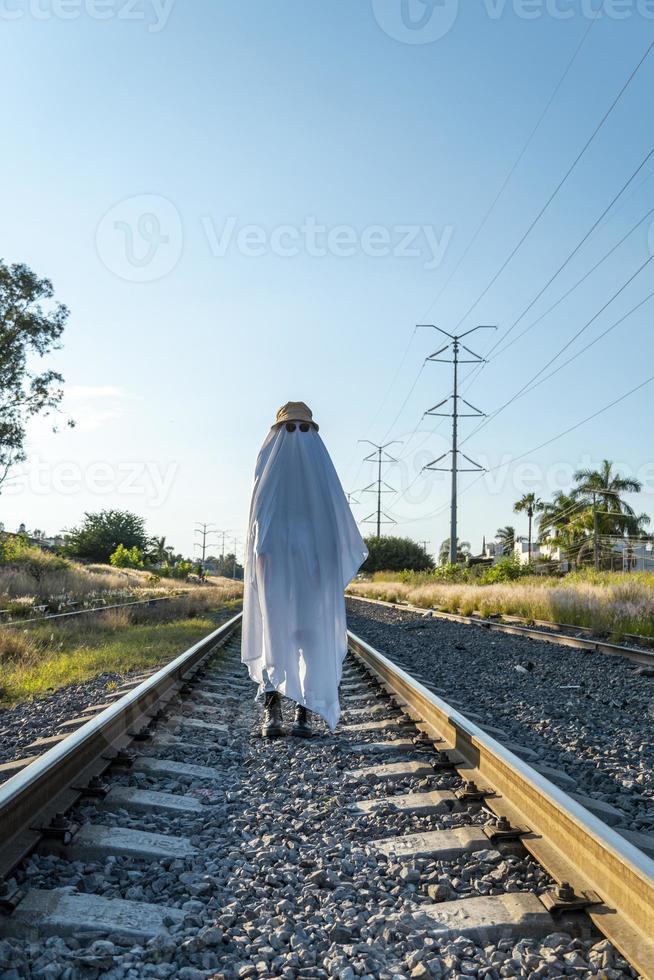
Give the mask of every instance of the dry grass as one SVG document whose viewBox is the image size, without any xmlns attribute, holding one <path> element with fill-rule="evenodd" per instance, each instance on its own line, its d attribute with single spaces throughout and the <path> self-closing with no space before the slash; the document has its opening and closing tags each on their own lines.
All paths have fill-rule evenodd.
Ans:
<svg viewBox="0 0 654 980">
<path fill-rule="evenodd" d="M 184 594 L 150 606 L 126 607 L 22 627 L 0 628 L 0 704 L 15 703 L 73 683 L 78 683 L 104 672 L 119 672 L 164 664 L 205 635 L 240 606 L 241 585 L 228 579 L 215 586 L 189 589 Z"/>
<path fill-rule="evenodd" d="M 172 593 L 196 591 L 198 587 L 197 581 L 186 582 L 182 580 L 159 578 L 146 571 L 133 569 L 116 569 L 109 565 L 97 564 L 83 565 L 68 561 L 62 568 L 54 561 L 51 569 L 47 562 L 35 567 L 38 577 L 31 573 L 29 563 L 0 565 L 0 608 L 10 608 L 13 615 L 28 614 L 32 605 L 48 603 L 52 611 L 56 611 L 57 604 L 62 598 L 83 603 L 98 599 L 106 599 L 127 594 L 136 599 L 168 595 Z M 242 592 L 242 583 L 227 578 L 209 577 L 203 588 L 212 591 L 219 601 L 222 596 L 235 596 Z"/>
<path fill-rule="evenodd" d="M 476 612 L 484 616 L 495 614 L 517 615 L 523 618 L 589 627 L 617 638 L 627 633 L 654 637 L 654 575 L 612 575 L 608 573 L 601 576 L 570 576 L 566 579 L 523 579 L 516 582 L 484 586 L 441 583 L 413 584 L 392 580 L 352 583 L 346 591 L 350 595 L 374 598 L 392 602 L 407 602 L 416 606 L 469 615 Z"/>
</svg>

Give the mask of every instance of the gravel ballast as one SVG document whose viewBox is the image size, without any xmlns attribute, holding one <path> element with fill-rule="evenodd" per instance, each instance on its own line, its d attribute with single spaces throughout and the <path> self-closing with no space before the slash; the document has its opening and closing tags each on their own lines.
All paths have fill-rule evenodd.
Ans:
<svg viewBox="0 0 654 980">
<path fill-rule="evenodd" d="M 532 763 L 561 770 L 577 782 L 577 792 L 611 805 L 620 812 L 611 819 L 616 827 L 654 834 L 654 747 L 650 738 L 654 713 L 654 679 L 630 660 L 494 632 L 480 626 L 461 624 L 423 614 L 348 598 L 348 628 L 411 673 L 418 674 L 446 700 L 481 717 L 481 722 L 503 730 L 510 741 L 529 747 L 539 757 Z"/>
<path fill-rule="evenodd" d="M 471 897 L 528 892 L 539 894 L 553 885 L 548 876 L 519 846 L 487 847 L 447 862 L 433 856 L 410 860 L 383 853 L 371 842 L 417 832 L 484 825 L 489 817 L 478 804 L 426 816 L 398 810 L 387 804 L 366 815 L 355 811 L 354 802 L 462 786 L 458 774 L 447 772 L 391 780 L 353 775 L 355 770 L 389 761 L 393 752 L 368 753 L 357 746 L 383 739 L 409 740 L 417 731 L 409 724 L 390 732 L 347 730 L 344 725 L 369 719 L 405 721 L 390 701 L 371 697 L 355 703 L 346 692 L 343 724 L 334 735 L 314 719 L 315 738 L 266 740 L 260 737 L 261 709 L 237 661 L 237 641 L 231 643 L 224 698 L 217 704 L 201 680 L 182 710 L 200 714 L 206 721 L 229 722 L 226 734 L 182 727 L 179 731 L 158 729 L 154 739 L 138 746 L 139 754 L 215 768 L 214 779 L 161 776 L 136 768 L 108 775 L 108 784 L 195 797 L 203 803 L 202 814 L 138 813 L 87 802 L 70 814 L 78 823 L 132 828 L 189 839 L 196 853 L 178 860 L 138 860 L 121 854 L 77 861 L 50 854 L 34 854 L 15 876 L 20 889 L 69 887 L 76 892 L 166 906 L 183 912 L 183 921 L 171 924 L 168 934 L 137 945 L 106 936 L 55 937 L 39 942 L 0 940 L 0 976 L 5 980 L 28 978 L 128 980 L 149 977 L 188 980 L 250 978 L 399 980 L 403 978 L 601 977 L 612 980 L 636 976 L 611 945 L 596 935 L 573 936 L 557 929 L 535 940 L 512 936 L 481 944 L 459 935 L 438 942 L 414 914 L 431 903 Z M 430 748 L 418 744 L 398 756 L 427 761 L 434 756 Z M 284 702 L 285 721 L 290 728 L 292 705 Z M 220 679 L 219 665 L 211 678 Z"/>
<path fill-rule="evenodd" d="M 82 714 L 85 708 L 102 703 L 118 687 L 139 672 L 134 672 L 122 674 L 110 672 L 102 674 L 86 682 L 66 686 L 47 695 L 6 708 L 0 708 L 0 763 L 5 763 L 22 757 L 26 754 L 24 750 L 28 744 L 38 739 L 50 737 L 58 733 L 59 725 Z M 4 777 L 0 772 L 0 783 Z"/>
<path fill-rule="evenodd" d="M 48 693 L 9 707 L 0 707 L 0 764 L 20 759 L 29 754 L 24 750 L 31 742 L 60 734 L 59 727 L 70 720 L 83 715 L 86 708 L 102 704 L 118 687 L 159 668 L 155 666 L 151 668 L 139 668 L 121 673 L 106 671 L 86 681 L 68 685 Z M 235 610 L 221 610 L 212 616 L 218 626 L 235 614 Z M 10 776 L 0 772 L 0 784 Z"/>
</svg>

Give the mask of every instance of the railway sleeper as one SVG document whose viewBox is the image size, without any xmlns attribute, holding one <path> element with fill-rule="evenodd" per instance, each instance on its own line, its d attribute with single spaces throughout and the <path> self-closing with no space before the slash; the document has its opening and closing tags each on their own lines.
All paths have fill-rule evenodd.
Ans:
<svg viewBox="0 0 654 980">
<path fill-rule="evenodd" d="M 546 939 L 554 943 L 561 925 L 579 934 L 591 932 L 588 920 L 569 913 L 600 898 L 567 891 L 552 879 L 550 892 L 517 890 L 425 901 L 423 870 L 459 862 L 490 868 L 516 852 L 525 855 L 517 838 L 530 830 L 490 819 L 483 809 L 484 800 L 495 795 L 492 789 L 471 785 L 469 764 L 457 748 L 439 749 L 445 743 L 429 729 L 426 741 L 412 722 L 423 720 L 402 695 L 376 689 L 373 680 L 349 657 L 343 687 L 344 725 L 329 757 L 321 751 L 321 737 L 293 747 L 308 767 L 328 757 L 343 784 L 338 792 L 353 791 L 355 799 L 343 810 L 342 841 L 321 852 L 321 870 L 312 871 L 314 854 L 328 810 L 317 823 L 317 837 L 308 840 L 306 856 L 294 843 L 293 820 L 285 822 L 285 847 L 273 849 L 274 834 L 236 836 L 231 846 L 246 864 L 254 855 L 283 893 L 283 871 L 275 872 L 276 864 L 303 867 L 321 901 L 344 890 L 353 900 L 344 858 L 355 848 L 360 862 L 369 854 L 386 869 L 395 890 L 406 888 L 403 912 L 383 911 L 383 934 L 391 963 L 396 946 L 403 953 L 396 968 L 410 974 L 419 935 L 435 950 L 452 940 L 468 941 L 482 948 L 491 944 Z M 190 835 L 157 833 L 120 825 L 142 816 L 210 825 L 216 810 L 188 792 L 166 792 L 167 781 L 214 786 L 222 795 L 229 795 L 233 770 L 220 764 L 204 765 L 202 760 L 221 756 L 236 735 L 247 746 L 260 737 L 243 726 L 242 717 L 251 711 L 252 689 L 244 685 L 242 668 L 231 666 L 239 648 L 232 641 L 220 666 L 199 672 L 182 692 L 185 704 L 171 703 L 148 743 L 148 754 L 130 752 L 124 766 L 108 769 L 108 791 L 90 797 L 96 816 L 109 815 L 107 823 L 70 823 L 65 834 L 44 834 L 37 850 L 68 862 L 105 862 L 109 857 L 129 862 L 135 870 L 168 863 L 202 863 L 203 854 Z M 134 943 L 184 936 L 185 910 L 175 906 L 78 892 L 73 888 L 32 888 L 11 890 L 0 918 L 0 935 L 39 941 L 49 936 L 85 938 L 110 936 Z M 260 976 L 278 976 L 274 946 L 260 962 L 261 941 L 245 962 L 230 948 L 222 948 L 228 976 L 248 976 L 248 961 Z M 345 923 L 332 926 L 331 935 L 343 951 L 350 948 L 351 927 Z M 262 824 L 282 817 L 267 807 L 264 783 L 259 787 Z M 231 912 L 223 916 L 225 928 L 239 917 Z M 339 873 L 329 867 L 333 856 L 342 861 Z M 137 776 L 146 779 L 147 788 L 131 785 Z M 313 976 L 329 976 L 318 961 Z M 278 905 L 288 914 L 291 903 L 282 897 Z M 332 947 L 320 954 L 331 963 Z M 427 890 L 431 900 L 439 890 L 432 885 Z M 391 824 L 396 836 L 382 836 Z M 412 731 L 417 741 L 405 738 Z M 231 889 L 242 879 L 234 877 Z"/>
</svg>

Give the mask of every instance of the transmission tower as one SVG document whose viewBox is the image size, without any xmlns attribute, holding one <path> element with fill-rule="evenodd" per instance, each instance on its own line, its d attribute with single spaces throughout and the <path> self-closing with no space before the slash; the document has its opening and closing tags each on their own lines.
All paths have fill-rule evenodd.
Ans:
<svg viewBox="0 0 654 980">
<path fill-rule="evenodd" d="M 458 472 L 482 472 L 484 468 L 458 449 L 458 419 L 465 417 L 484 417 L 484 413 L 459 395 L 458 390 L 458 366 L 462 363 L 483 364 L 485 359 L 461 343 L 463 338 L 480 329 L 497 329 L 493 326 L 480 325 L 458 335 L 453 335 L 432 324 L 426 325 L 422 324 L 418 327 L 432 328 L 439 331 L 450 339 L 446 345 L 428 357 L 427 361 L 453 364 L 453 394 L 426 411 L 426 415 L 452 418 L 452 449 L 424 467 L 425 470 L 451 472 L 451 501 L 450 546 L 449 562 L 456 565 L 458 536 L 457 531 L 457 506 Z M 437 465 L 451 455 L 451 463 L 450 467 Z M 452 405 L 452 412 L 438 411 L 451 401 Z M 462 466 L 458 463 L 461 456 L 469 466 Z M 470 411 L 460 411 L 460 402 Z M 442 355 L 451 350 L 452 357 L 442 357 Z M 469 356 L 460 357 L 461 349 Z"/>
<path fill-rule="evenodd" d="M 362 443 L 368 443 L 373 446 L 375 451 L 368 456 L 364 458 L 364 462 L 369 461 L 378 463 L 378 475 L 377 480 L 361 490 L 362 493 L 377 493 L 377 509 L 361 522 L 362 524 L 369 523 L 376 523 L 378 540 L 381 536 L 381 524 L 393 524 L 398 523 L 381 510 L 381 498 L 383 493 L 395 493 L 396 491 L 382 480 L 382 465 L 397 462 L 397 460 L 385 451 L 389 446 L 398 443 L 394 441 L 381 445 L 376 444 L 368 440 L 358 440 Z"/>
</svg>

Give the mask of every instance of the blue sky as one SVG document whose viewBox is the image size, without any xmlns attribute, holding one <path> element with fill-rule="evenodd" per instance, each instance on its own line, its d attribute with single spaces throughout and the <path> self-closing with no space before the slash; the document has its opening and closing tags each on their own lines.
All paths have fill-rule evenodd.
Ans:
<svg viewBox="0 0 654 980">
<path fill-rule="evenodd" d="M 427 364 L 411 391 L 424 358 L 441 344 L 435 331 L 413 331 L 425 319 L 451 331 L 490 281 L 564 175 L 654 37 L 654 5 L 643 0 L 606 0 L 550 108 L 471 251 L 439 296 L 589 27 L 589 0 L 462 3 L 407 0 L 413 29 L 402 20 L 402 0 L 149 2 L 144 0 L 6 0 L 0 11 L 0 53 L 5 85 L 1 254 L 49 277 L 71 313 L 63 348 L 52 360 L 66 377 L 66 410 L 79 424 L 54 436 L 43 420 L 29 428 L 29 462 L 2 491 L 0 520 L 56 532 L 101 506 L 127 507 L 145 515 L 149 528 L 189 553 L 195 521 L 210 521 L 243 539 L 255 455 L 279 404 L 301 398 L 312 406 L 347 491 L 374 479 L 357 439 L 404 439 L 386 479 L 405 496 L 384 501 L 400 532 L 438 544 L 449 533 L 447 477 L 418 471 L 448 448 L 448 427 L 428 418 L 413 436 L 423 412 L 451 392 L 447 366 Z M 494 471 L 468 489 L 472 477 L 461 477 L 460 534 L 477 548 L 498 526 L 515 522 L 511 504 L 528 488 L 545 497 L 568 482 L 572 469 L 609 457 L 647 482 L 636 506 L 654 512 L 650 419 L 653 387 L 645 387 L 606 414 L 502 471 L 496 466 L 544 442 L 650 376 L 652 304 L 646 305 L 553 378 L 509 407 L 466 443 L 464 451 Z M 501 334 L 531 301 L 651 149 L 652 53 L 520 251 L 460 328 L 497 323 Z M 490 414 L 533 376 L 647 259 L 654 239 L 650 218 L 581 286 L 507 351 L 487 364 L 466 396 Z M 654 160 L 650 160 L 613 210 L 513 333 L 532 323 L 654 206 Z M 575 353 L 653 290 L 651 263 L 566 353 Z M 470 345 L 484 354 L 493 340 L 479 331 Z M 373 497 L 362 498 L 354 513 L 362 519 L 373 509 Z M 462 422 L 463 438 L 476 423 Z"/>
</svg>

